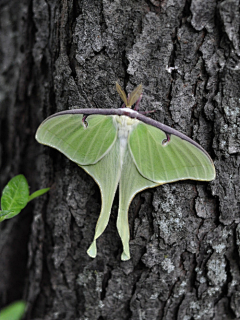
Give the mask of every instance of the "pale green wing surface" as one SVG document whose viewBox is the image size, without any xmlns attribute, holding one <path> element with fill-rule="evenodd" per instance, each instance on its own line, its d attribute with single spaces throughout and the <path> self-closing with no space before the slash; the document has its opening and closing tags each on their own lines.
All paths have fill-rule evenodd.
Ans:
<svg viewBox="0 0 240 320">
<path fill-rule="evenodd" d="M 169 141 L 165 143 L 167 137 L 163 131 L 153 126 L 140 123 L 134 128 L 129 137 L 129 147 L 134 161 L 139 171 L 145 178 L 162 184 L 179 180 L 190 179 L 208 181 L 215 179 L 215 168 L 209 156 L 200 149 L 191 143 L 172 134 Z"/>
<path fill-rule="evenodd" d="M 96 227 L 95 232 L 94 239 L 92 243 L 87 252 L 90 257 L 95 257 L 97 253 L 96 243 L 96 239 L 102 234 L 106 227 L 108 223 L 112 205 L 113 201 L 119 181 L 121 173 L 121 169 L 119 153 L 119 140 L 116 141 L 111 149 L 100 161 L 93 165 L 81 166 L 88 174 L 92 176 L 99 186 L 101 192 L 102 202 L 102 206 L 101 211 Z"/>
<path fill-rule="evenodd" d="M 151 188 L 160 184 L 156 183 L 145 178 L 140 174 L 135 165 L 132 158 L 130 153 L 127 147 L 126 151 L 120 180 L 119 185 L 119 206 L 117 222 L 117 228 L 122 241 L 123 247 L 123 252 L 121 256 L 121 260 L 126 260 L 130 259 L 129 244 L 130 236 L 129 232 L 128 217 L 128 212 L 129 206 L 134 196 L 139 192 L 147 188 Z"/>
<path fill-rule="evenodd" d="M 86 121 L 88 125 L 85 127 L 82 121 L 83 115 L 81 114 L 67 114 L 63 115 L 59 115 L 46 119 L 39 127 L 36 134 L 36 138 L 38 142 L 56 149 L 61 152 L 71 160 L 81 165 L 93 164 L 100 160 L 110 149 L 117 137 L 117 131 L 115 125 L 114 127 L 112 116 L 96 115 L 91 115 L 87 117 Z"/>
</svg>

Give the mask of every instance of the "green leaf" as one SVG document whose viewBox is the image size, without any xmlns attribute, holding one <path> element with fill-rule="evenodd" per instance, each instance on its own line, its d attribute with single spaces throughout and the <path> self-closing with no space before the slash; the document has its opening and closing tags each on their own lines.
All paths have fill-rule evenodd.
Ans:
<svg viewBox="0 0 240 320">
<path fill-rule="evenodd" d="M 5 187 L 2 193 L 1 202 L 1 209 L 4 210 L 12 210 L 17 212 L 18 210 L 18 213 L 27 205 L 29 197 L 29 188 L 28 183 L 25 177 L 21 174 L 20 174 L 11 179 Z"/>
<path fill-rule="evenodd" d="M 0 320 L 20 320 L 25 312 L 26 304 L 24 301 L 17 301 L 6 307 L 0 311 Z"/>
<path fill-rule="evenodd" d="M 29 186 L 27 181 L 24 175 L 20 174 L 11 179 L 5 187 L 2 194 L 1 201 L 0 222 L 6 219 L 10 219 L 20 213 L 22 209 L 26 206 L 28 202 L 41 195 L 47 192 L 50 188 L 41 189 L 35 192 L 29 196 Z"/>
<path fill-rule="evenodd" d="M 37 197 L 42 195 L 50 190 L 50 188 L 43 188 L 45 189 L 41 189 L 37 191 L 36 191 L 29 196 L 28 202 L 32 200 Z"/>
<path fill-rule="evenodd" d="M 0 211 L 0 222 L 4 221 L 3 220 L 12 218 L 18 214 L 21 210 L 20 211 L 18 210 L 19 211 L 9 210 L 4 210 Z"/>
</svg>

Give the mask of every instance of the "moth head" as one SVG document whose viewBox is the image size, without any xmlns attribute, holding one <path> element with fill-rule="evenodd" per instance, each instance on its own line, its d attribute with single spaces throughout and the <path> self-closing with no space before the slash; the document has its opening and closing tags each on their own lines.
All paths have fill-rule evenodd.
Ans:
<svg viewBox="0 0 240 320">
<path fill-rule="evenodd" d="M 136 103 L 141 96 L 142 94 L 142 84 L 138 85 L 127 97 L 125 92 L 117 82 L 116 83 L 116 89 L 124 103 L 127 108 L 131 108 L 134 103 Z"/>
</svg>

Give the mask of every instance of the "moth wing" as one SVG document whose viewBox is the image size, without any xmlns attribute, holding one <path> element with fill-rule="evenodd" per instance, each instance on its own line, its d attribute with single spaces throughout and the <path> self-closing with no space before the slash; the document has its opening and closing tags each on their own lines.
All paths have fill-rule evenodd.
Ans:
<svg viewBox="0 0 240 320">
<path fill-rule="evenodd" d="M 36 140 L 40 143 L 57 149 L 70 159 L 80 165 L 84 165 L 93 164 L 99 161 L 109 151 L 117 137 L 117 131 L 111 116 L 97 115 L 89 115 L 85 121 L 87 124 L 82 121 L 84 116 L 83 114 L 64 114 L 47 118 L 39 127 L 36 134 Z"/>
<path fill-rule="evenodd" d="M 209 181 L 215 179 L 215 169 L 212 160 L 208 154 L 190 142 L 179 137 L 171 133 L 169 141 L 167 141 L 167 137 L 165 132 L 153 126 L 142 123 L 139 123 L 130 134 L 128 142 L 130 151 L 137 168 L 144 177 L 152 181 L 162 184 L 180 180 L 189 179 L 205 181 Z"/>
</svg>

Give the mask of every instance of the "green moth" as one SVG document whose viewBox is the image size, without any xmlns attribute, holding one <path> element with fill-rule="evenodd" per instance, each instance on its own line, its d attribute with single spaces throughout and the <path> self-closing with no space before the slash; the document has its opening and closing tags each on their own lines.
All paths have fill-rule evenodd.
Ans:
<svg viewBox="0 0 240 320">
<path fill-rule="evenodd" d="M 139 192 L 145 189 L 180 180 L 190 179 L 204 181 L 212 181 L 215 177 L 215 168 L 212 160 L 208 154 L 202 147 L 185 135 L 165 125 L 147 117 L 131 108 L 134 103 L 139 104 L 142 94 L 142 85 L 140 85 L 127 97 L 120 85 L 116 83 L 116 88 L 124 103 L 123 108 L 113 109 L 78 109 L 65 111 L 54 114 L 46 119 L 39 127 L 36 134 L 36 138 L 39 143 L 55 148 L 81 167 L 98 183 L 101 192 L 102 202 L 101 212 L 96 227 L 93 241 L 87 252 L 92 257 L 96 257 L 97 252 L 96 243 L 97 238 L 102 234 L 108 223 L 112 205 L 117 188 L 119 185 L 119 205 L 117 223 L 117 227 L 123 246 L 122 260 L 130 260 L 129 241 L 128 210 L 133 197 Z"/>
</svg>

